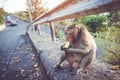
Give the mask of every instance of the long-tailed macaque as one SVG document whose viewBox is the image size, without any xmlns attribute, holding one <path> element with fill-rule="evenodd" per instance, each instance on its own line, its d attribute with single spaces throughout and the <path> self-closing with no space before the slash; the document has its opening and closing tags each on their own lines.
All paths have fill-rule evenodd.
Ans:
<svg viewBox="0 0 120 80">
<path fill-rule="evenodd" d="M 90 65 L 94 59 L 96 54 L 96 44 L 93 38 L 88 31 L 85 26 L 81 24 L 77 25 L 75 24 L 73 24 L 65 28 L 64 33 L 65 31 L 66 40 L 63 46 L 61 46 L 61 50 L 65 51 L 64 52 L 64 54 L 62 54 L 59 64 L 55 67 L 55 70 L 59 70 L 62 69 L 62 63 L 65 61 L 63 60 L 67 60 L 69 63 L 72 69 L 73 72 L 74 69 L 78 69 L 75 72 L 75 74 L 86 69 L 86 68 L 90 66 Z"/>
</svg>

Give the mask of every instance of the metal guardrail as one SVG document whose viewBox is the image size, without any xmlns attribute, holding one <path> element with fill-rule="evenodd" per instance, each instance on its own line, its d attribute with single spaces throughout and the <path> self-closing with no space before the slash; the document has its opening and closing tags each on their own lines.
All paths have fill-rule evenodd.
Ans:
<svg viewBox="0 0 120 80">
<path fill-rule="evenodd" d="M 67 0 L 65 1 L 61 4 L 56 7 L 48 12 L 47 12 L 41 16 L 35 19 L 32 23 L 27 26 L 29 26 L 33 24 L 39 23 L 43 23 L 48 22 L 61 20 L 66 19 L 74 18 L 82 16 L 86 16 L 87 15 L 99 13 L 106 12 L 113 10 L 117 10 L 120 9 L 120 0 Z"/>
<path fill-rule="evenodd" d="M 50 25 L 50 27 L 52 39 L 53 41 L 55 37 L 54 34 L 55 36 L 54 28 L 54 24 L 52 22 L 61 20 L 74 18 L 82 16 L 86 16 L 87 15 L 100 13 L 109 11 L 116 10 L 120 9 L 120 0 L 65 0 L 65 1 L 53 9 L 48 12 L 47 12 L 44 14 L 35 19 L 35 20 L 28 25 L 26 26 L 28 30 L 28 27 L 33 26 L 37 24 L 46 23 L 48 22 Z"/>
</svg>

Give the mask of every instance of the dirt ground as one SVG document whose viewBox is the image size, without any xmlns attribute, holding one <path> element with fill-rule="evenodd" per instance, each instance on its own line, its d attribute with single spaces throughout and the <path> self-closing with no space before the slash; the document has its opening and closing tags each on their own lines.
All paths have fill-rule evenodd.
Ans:
<svg viewBox="0 0 120 80">
<path fill-rule="evenodd" d="M 27 40 L 23 41 L 25 42 L 19 43 L 19 44 L 15 50 L 11 59 L 9 62 L 9 63 L 6 68 L 2 74 L 1 76 L 0 74 L 0 80 L 42 80 L 41 77 L 40 73 L 41 74 L 37 59 L 35 54 L 29 41 Z"/>
</svg>

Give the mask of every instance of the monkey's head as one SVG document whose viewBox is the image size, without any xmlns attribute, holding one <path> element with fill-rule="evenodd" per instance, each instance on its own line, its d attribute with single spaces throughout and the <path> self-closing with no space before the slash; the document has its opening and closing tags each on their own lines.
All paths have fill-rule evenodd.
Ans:
<svg viewBox="0 0 120 80">
<path fill-rule="evenodd" d="M 75 39 L 77 39 L 78 35 L 78 34 L 80 31 L 80 27 L 76 26 L 78 25 L 73 24 L 65 28 L 64 33 L 65 31 L 66 41 L 72 42 L 70 41 L 73 41 Z"/>
</svg>

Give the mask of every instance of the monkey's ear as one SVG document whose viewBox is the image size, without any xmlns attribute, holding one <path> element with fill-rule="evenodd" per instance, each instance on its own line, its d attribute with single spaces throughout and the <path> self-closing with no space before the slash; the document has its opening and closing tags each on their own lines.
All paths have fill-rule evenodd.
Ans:
<svg viewBox="0 0 120 80">
<path fill-rule="evenodd" d="M 74 24 L 71 25 L 71 28 L 77 27 L 76 26 L 75 22 Z"/>
<path fill-rule="evenodd" d="M 76 25 L 76 27 L 78 30 L 79 32 L 81 29 L 81 25 Z"/>
</svg>

